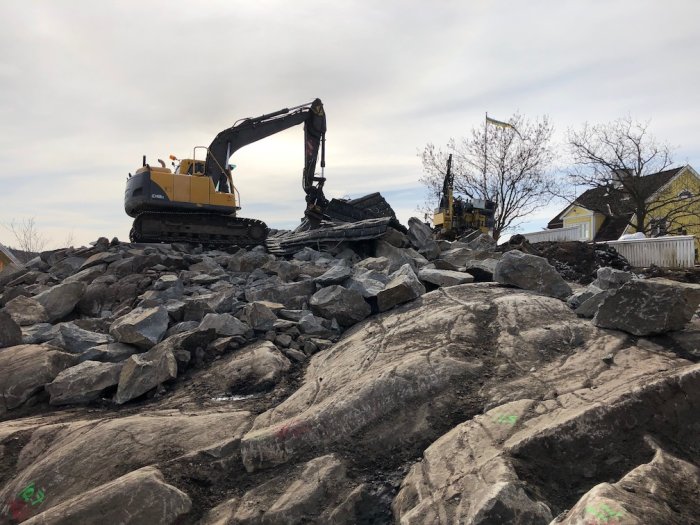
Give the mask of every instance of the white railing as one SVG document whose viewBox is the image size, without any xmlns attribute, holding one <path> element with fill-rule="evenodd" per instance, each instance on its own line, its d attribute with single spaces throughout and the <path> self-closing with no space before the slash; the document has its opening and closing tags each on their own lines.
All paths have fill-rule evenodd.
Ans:
<svg viewBox="0 0 700 525">
<path fill-rule="evenodd" d="M 585 240 L 584 237 L 583 225 L 577 225 L 572 227 L 551 229 L 523 234 L 524 237 L 531 243 L 554 241 L 574 241 Z"/>
<path fill-rule="evenodd" d="M 660 267 L 672 268 L 685 267 L 693 267 L 695 262 L 695 237 L 691 235 L 673 236 L 615 241 L 608 241 L 604 243 L 613 247 L 635 267 L 644 267 L 653 264 Z"/>
</svg>

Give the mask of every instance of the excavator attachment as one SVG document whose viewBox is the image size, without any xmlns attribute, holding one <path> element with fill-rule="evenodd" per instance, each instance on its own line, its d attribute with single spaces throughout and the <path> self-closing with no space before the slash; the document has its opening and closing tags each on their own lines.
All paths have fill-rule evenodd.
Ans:
<svg viewBox="0 0 700 525">
<path fill-rule="evenodd" d="M 392 208 L 379 192 L 350 200 L 340 199 L 332 199 L 325 208 L 322 221 L 314 228 L 308 220 L 304 220 L 298 228 L 291 232 L 286 231 L 270 235 L 266 241 L 266 246 L 269 252 L 278 255 L 292 254 L 305 246 L 317 248 L 327 248 L 342 242 L 353 242 L 380 238 L 390 226 L 406 233 L 405 227 L 399 223 Z"/>
</svg>

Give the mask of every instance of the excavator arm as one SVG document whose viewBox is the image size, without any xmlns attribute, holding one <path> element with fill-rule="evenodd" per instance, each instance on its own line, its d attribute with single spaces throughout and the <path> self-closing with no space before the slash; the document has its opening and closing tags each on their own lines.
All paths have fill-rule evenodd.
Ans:
<svg viewBox="0 0 700 525">
<path fill-rule="evenodd" d="M 321 150 L 321 168 L 325 168 L 325 145 L 326 117 L 321 99 L 315 99 L 313 102 L 292 108 L 287 108 L 268 114 L 253 118 L 242 119 L 231 127 L 220 132 L 214 139 L 209 147 L 205 168 L 205 173 L 212 178 L 214 185 L 219 187 L 219 191 L 230 192 L 229 183 L 230 174 L 228 162 L 232 154 L 242 147 L 297 125 L 304 123 L 305 143 L 305 162 L 302 180 L 303 188 L 306 194 L 307 208 L 307 215 L 321 213 L 327 204 L 322 189 L 326 178 L 314 176 L 319 153 Z"/>
</svg>

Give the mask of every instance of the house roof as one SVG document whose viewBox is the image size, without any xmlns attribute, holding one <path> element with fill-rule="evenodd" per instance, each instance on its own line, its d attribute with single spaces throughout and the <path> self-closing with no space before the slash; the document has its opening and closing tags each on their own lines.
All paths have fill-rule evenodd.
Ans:
<svg viewBox="0 0 700 525">
<path fill-rule="evenodd" d="M 627 223 L 627 218 L 634 212 L 634 205 L 626 195 L 625 189 L 609 186 L 600 186 L 588 190 L 583 193 L 570 205 L 563 210 L 548 223 L 548 228 L 559 228 L 563 226 L 563 217 L 572 206 L 576 205 L 606 216 L 606 220 L 602 225 L 595 240 L 609 240 L 616 239 L 622 234 Z M 647 175 L 639 178 L 638 186 L 646 200 L 664 186 L 687 166 L 683 166 Z M 598 239 L 599 235 L 604 230 L 605 239 Z"/>
<path fill-rule="evenodd" d="M 17 258 L 11 250 L 2 244 L 0 242 L 0 253 L 4 254 L 9 260 L 12 263 L 17 265 L 21 265 L 22 263 Z"/>
</svg>

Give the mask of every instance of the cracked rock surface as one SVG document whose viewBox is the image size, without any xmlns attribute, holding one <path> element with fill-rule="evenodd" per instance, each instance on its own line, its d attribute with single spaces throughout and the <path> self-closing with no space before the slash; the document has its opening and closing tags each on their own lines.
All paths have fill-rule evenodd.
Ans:
<svg viewBox="0 0 700 525">
<path fill-rule="evenodd" d="M 432 241 L 426 225 L 413 220 L 408 235 L 392 229 L 382 239 L 305 248 L 290 256 L 271 255 L 261 248 L 216 250 L 190 245 L 138 245 L 100 239 L 91 247 L 44 252 L 22 269 L 0 271 L 0 378 L 0 524 L 308 524 L 405 524 L 682 525 L 698 523 L 697 504 L 700 493 L 700 328 L 697 287 L 598 268 L 616 255 L 581 245 L 547 246 L 547 254 L 593 254 L 596 260 L 556 264 L 511 250 L 502 255 L 487 236 L 464 242 Z M 585 288 L 562 279 L 577 268 L 602 285 Z"/>
</svg>

